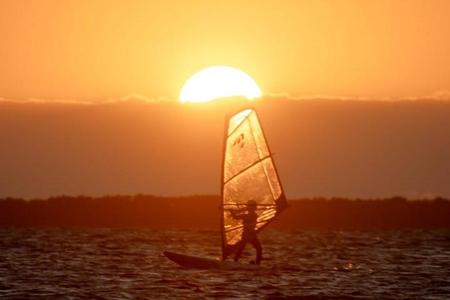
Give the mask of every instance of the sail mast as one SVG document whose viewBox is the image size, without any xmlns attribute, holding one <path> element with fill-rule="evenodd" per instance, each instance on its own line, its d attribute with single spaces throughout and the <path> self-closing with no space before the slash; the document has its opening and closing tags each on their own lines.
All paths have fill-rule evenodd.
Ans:
<svg viewBox="0 0 450 300">
<path fill-rule="evenodd" d="M 220 230 L 221 234 L 221 246 L 222 259 L 223 261 L 226 257 L 225 252 L 225 242 L 224 221 L 224 215 L 223 211 L 224 207 L 224 185 L 225 159 L 226 150 L 228 131 L 228 124 L 230 117 L 229 115 L 226 115 L 224 121 L 223 137 L 222 154 L 222 163 L 220 184 L 221 190 L 221 208 L 220 206 L 221 214 Z"/>
</svg>

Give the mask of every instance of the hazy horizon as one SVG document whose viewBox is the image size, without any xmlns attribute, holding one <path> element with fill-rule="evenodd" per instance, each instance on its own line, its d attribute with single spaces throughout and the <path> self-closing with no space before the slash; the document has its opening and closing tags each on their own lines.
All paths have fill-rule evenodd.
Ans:
<svg viewBox="0 0 450 300">
<path fill-rule="evenodd" d="M 90 105 L 56 104 L 52 102 L 24 103 L 0 102 L 0 137 L 2 144 L 0 151 L 0 197 L 44 198 L 63 194 L 97 196 L 109 194 L 149 194 L 170 196 L 201 194 L 219 194 L 223 123 L 226 112 L 241 105 L 240 101 L 220 100 L 206 104 L 148 103 L 130 97 L 127 101 Z M 411 198 L 450 196 L 448 150 L 450 146 L 450 102 L 443 101 L 356 101 L 264 99 L 253 102 L 243 102 L 257 108 L 278 168 L 287 196 L 291 198 L 308 197 L 330 197 L 373 198 L 399 195 Z"/>
</svg>

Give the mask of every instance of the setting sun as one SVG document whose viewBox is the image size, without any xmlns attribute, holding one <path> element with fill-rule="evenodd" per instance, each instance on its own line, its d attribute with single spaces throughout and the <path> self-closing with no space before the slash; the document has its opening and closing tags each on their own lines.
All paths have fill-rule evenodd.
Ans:
<svg viewBox="0 0 450 300">
<path fill-rule="evenodd" d="M 179 99 L 182 103 L 191 102 L 207 102 L 219 98 L 237 96 L 242 96 L 248 99 L 253 99 L 261 96 L 261 91 L 253 78 L 244 72 L 238 69 L 226 66 L 212 66 L 204 69 L 198 72 L 188 79 L 181 91 Z"/>
</svg>

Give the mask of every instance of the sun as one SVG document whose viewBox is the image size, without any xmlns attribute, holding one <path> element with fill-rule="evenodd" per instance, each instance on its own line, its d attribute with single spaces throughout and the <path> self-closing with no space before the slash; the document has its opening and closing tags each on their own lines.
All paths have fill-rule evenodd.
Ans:
<svg viewBox="0 0 450 300">
<path fill-rule="evenodd" d="M 191 102 L 200 103 L 207 102 L 219 98 L 237 96 L 242 96 L 248 99 L 254 99 L 262 96 L 262 94 L 260 89 L 253 78 L 239 69 L 227 66 L 213 66 L 201 70 L 188 79 L 180 92 L 179 101 L 183 103 Z"/>
</svg>

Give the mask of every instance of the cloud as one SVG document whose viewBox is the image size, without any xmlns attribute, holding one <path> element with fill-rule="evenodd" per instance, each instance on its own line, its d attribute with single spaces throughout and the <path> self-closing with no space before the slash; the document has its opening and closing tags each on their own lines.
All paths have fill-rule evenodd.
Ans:
<svg viewBox="0 0 450 300">
<path fill-rule="evenodd" d="M 127 95 L 118 99 L 119 100 L 113 99 L 112 98 L 112 102 L 125 102 L 134 101 L 138 102 L 155 103 L 165 102 L 170 101 L 174 101 L 174 99 L 171 99 L 167 97 L 160 96 L 155 98 L 151 98 L 147 96 L 136 93 L 132 93 L 132 94 Z"/>
<path fill-rule="evenodd" d="M 385 100 L 379 98 L 364 96 L 336 96 L 319 94 L 307 95 L 294 95 L 286 92 L 283 92 L 279 93 L 267 93 L 265 96 L 272 99 L 281 99 L 279 98 L 290 100 L 343 100 L 341 101 L 357 100 L 361 101 L 368 100 Z"/>
<path fill-rule="evenodd" d="M 153 98 L 138 94 L 134 94 L 130 94 L 123 97 L 117 98 L 111 98 L 96 100 L 81 100 L 59 99 L 48 99 L 38 98 L 16 99 L 11 99 L 0 97 L 0 103 L 26 104 L 62 104 L 85 105 L 94 105 L 109 104 L 129 102 L 159 103 L 169 100 L 163 97 Z"/>
<path fill-rule="evenodd" d="M 16 99 L 9 99 L 1 97 L 0 98 L 0 103 L 4 103 L 23 104 L 67 104 L 84 105 L 88 105 L 95 104 L 95 102 L 93 101 L 81 100 L 77 100 L 55 99 L 44 99 L 38 98 Z"/>
<path fill-rule="evenodd" d="M 450 101 L 450 91 L 448 90 L 440 90 L 438 91 L 437 91 L 433 94 L 430 96 L 434 99 L 449 101 Z"/>
<path fill-rule="evenodd" d="M 269 92 L 263 96 L 272 99 L 304 100 L 327 100 L 350 101 L 415 101 L 426 101 L 424 100 L 433 101 L 450 101 L 450 91 L 446 90 L 439 90 L 428 95 L 416 96 L 388 97 L 360 96 L 353 96 L 331 95 L 318 94 L 308 95 L 296 95 L 285 92 Z"/>
<path fill-rule="evenodd" d="M 358 96 L 326 95 L 322 94 L 304 95 L 297 95 L 286 92 L 270 92 L 263 95 L 263 98 L 270 99 L 280 99 L 297 101 L 308 100 L 353 101 L 450 101 L 450 90 L 439 90 L 428 95 L 418 96 L 388 97 Z M 85 105 L 96 105 L 122 103 L 132 102 L 151 103 L 164 103 L 177 102 L 177 100 L 172 98 L 162 96 L 156 97 L 150 97 L 137 93 L 132 93 L 125 96 L 118 98 L 95 99 L 89 100 L 52 99 L 35 98 L 19 99 L 11 99 L 0 97 L 0 103 L 27 104 L 62 104 Z"/>
</svg>

